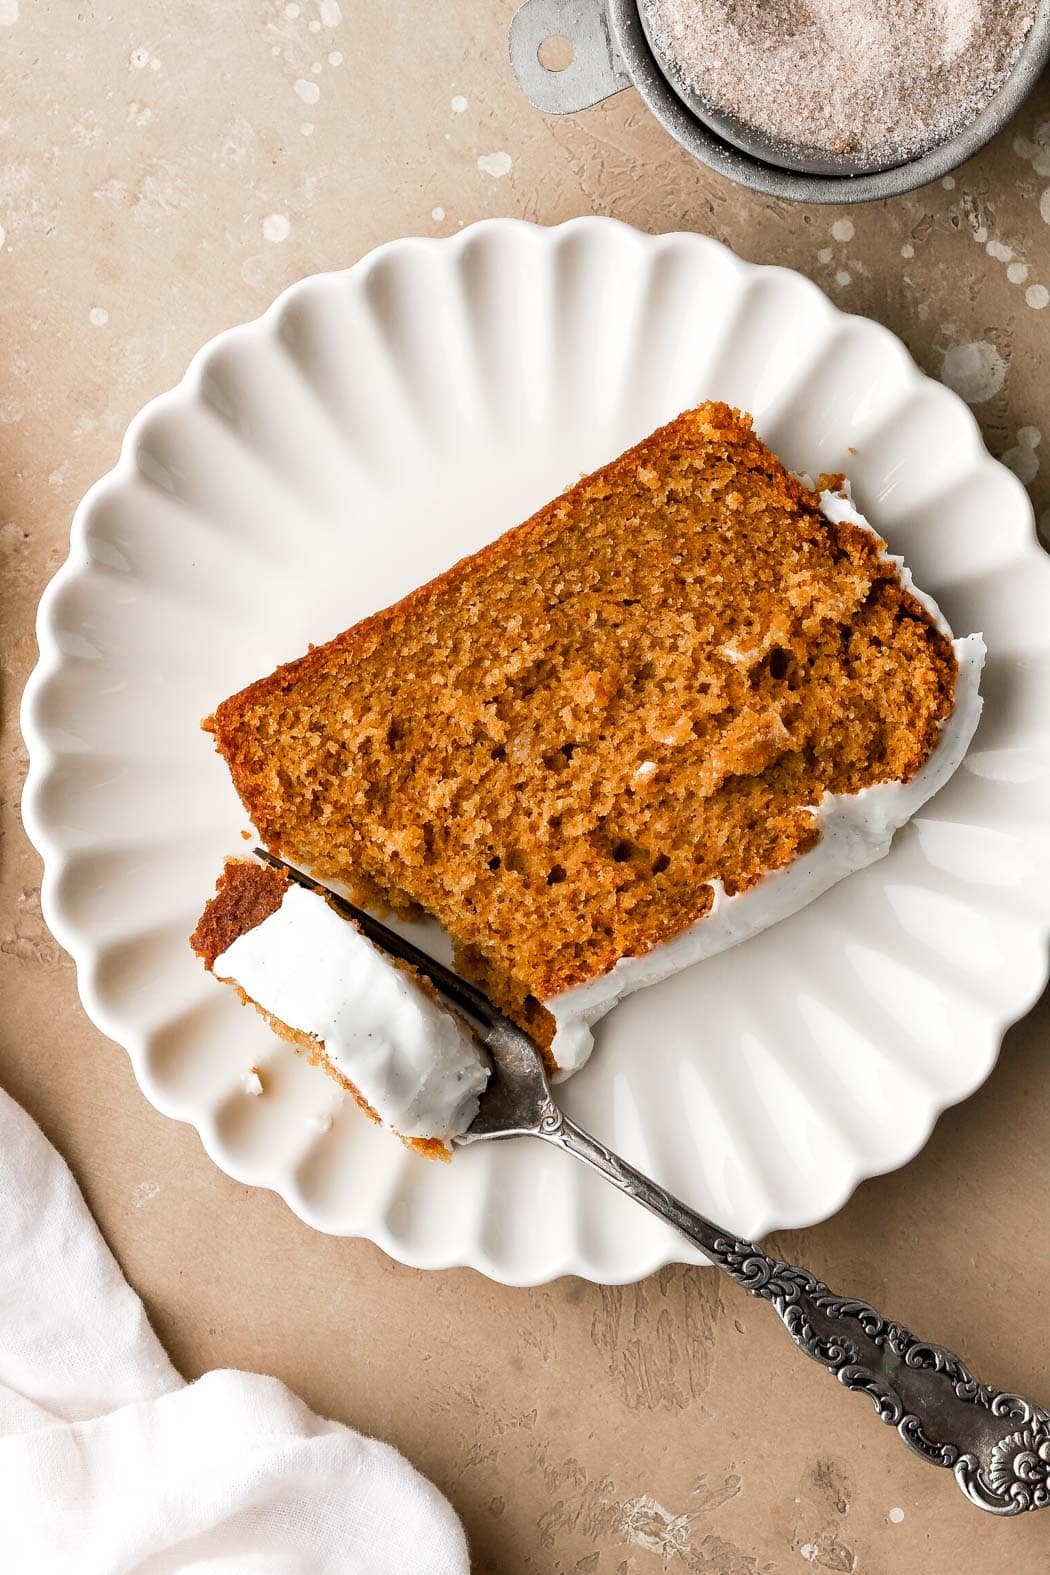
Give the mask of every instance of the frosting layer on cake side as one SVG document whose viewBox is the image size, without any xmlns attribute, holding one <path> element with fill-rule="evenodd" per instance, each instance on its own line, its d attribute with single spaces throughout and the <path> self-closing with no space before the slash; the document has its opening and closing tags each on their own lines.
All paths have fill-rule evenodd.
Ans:
<svg viewBox="0 0 1050 1575">
<path fill-rule="evenodd" d="M 239 936 L 211 964 L 216 977 L 234 983 L 262 1009 L 291 1028 L 317 1039 L 330 1066 L 347 1079 L 383 1123 L 405 1138 L 451 1139 L 470 1126 L 489 1076 L 490 1064 L 472 1032 L 408 973 L 395 965 L 347 920 L 339 916 L 321 896 L 290 884 L 277 909 Z"/>
<path fill-rule="evenodd" d="M 941 725 L 938 741 L 924 764 L 908 782 L 888 781 L 848 795 L 826 792 L 812 810 L 820 829 L 820 841 L 808 852 L 743 892 L 729 896 L 715 879 L 713 906 L 703 918 L 641 955 L 623 958 L 609 971 L 542 1001 L 557 1025 L 551 1047 L 557 1081 L 582 1067 L 593 1049 L 592 1027 L 624 996 L 742 942 L 798 911 L 846 876 L 872 864 L 888 853 L 894 834 L 949 780 L 965 755 L 978 724 L 983 704 L 978 687 L 987 649 L 980 633 L 956 640 L 935 601 L 916 587 L 902 559 L 884 551 L 881 558 L 892 563 L 904 588 L 924 607 L 941 633 L 951 640 L 958 667 L 953 710 Z M 877 534 L 853 504 L 847 484 L 841 491 L 820 493 L 820 508 L 831 523 L 848 522 Z"/>
</svg>

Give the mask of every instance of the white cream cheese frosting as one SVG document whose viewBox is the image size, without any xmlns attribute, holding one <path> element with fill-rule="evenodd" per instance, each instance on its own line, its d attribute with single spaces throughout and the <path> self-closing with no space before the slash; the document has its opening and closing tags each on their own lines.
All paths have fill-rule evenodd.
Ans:
<svg viewBox="0 0 1050 1575">
<path fill-rule="evenodd" d="M 403 1137 L 447 1140 L 465 1131 L 473 1119 L 490 1072 L 489 1062 L 471 1030 L 418 984 L 412 976 L 396 966 L 350 922 L 340 917 L 321 896 L 290 884 L 278 909 L 254 928 L 241 934 L 212 964 L 216 977 L 236 982 L 254 1002 L 282 1022 L 323 1042 L 326 1058 L 350 1082 L 381 1120 Z"/>
<path fill-rule="evenodd" d="M 826 793 L 813 810 L 822 834 L 815 848 L 746 891 L 729 897 L 715 879 L 713 906 L 702 919 L 643 955 L 623 958 L 605 974 L 544 1000 L 557 1025 L 550 1051 L 558 1067 L 556 1081 L 579 1069 L 593 1050 L 592 1026 L 627 994 L 721 952 L 798 911 L 844 877 L 887 855 L 894 834 L 945 784 L 962 761 L 980 719 L 983 704 L 978 687 L 987 649 L 980 633 L 956 640 L 935 601 L 917 588 L 901 559 L 885 552 L 882 559 L 893 563 L 905 588 L 923 605 L 940 631 L 951 640 L 958 663 L 955 704 L 927 761 L 909 782 L 890 781 L 850 794 Z M 820 493 L 821 510 L 832 523 L 845 521 L 873 530 L 853 504 L 847 485 L 841 492 Z"/>
</svg>

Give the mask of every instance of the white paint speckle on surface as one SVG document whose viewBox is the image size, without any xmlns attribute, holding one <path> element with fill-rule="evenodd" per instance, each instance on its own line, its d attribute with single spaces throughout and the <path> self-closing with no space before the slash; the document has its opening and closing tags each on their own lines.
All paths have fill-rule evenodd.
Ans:
<svg viewBox="0 0 1050 1575">
<path fill-rule="evenodd" d="M 312 136 L 315 131 L 315 124 L 311 122 L 303 122 L 300 127 L 301 134 L 306 137 Z"/>
<path fill-rule="evenodd" d="M 295 20 L 301 15 L 301 6 L 293 1 L 293 3 L 286 4 L 284 8 L 284 16 L 289 20 Z"/>
<path fill-rule="evenodd" d="M 2 224 L 0 226 L 0 248 L 2 248 L 6 241 L 6 231 Z"/>
<path fill-rule="evenodd" d="M 0 26 L 11 26 L 19 20 L 19 0 L 0 0 Z"/>
<path fill-rule="evenodd" d="M 848 242 L 854 238 L 855 228 L 851 220 L 844 218 L 836 221 L 832 227 L 832 235 L 835 240 L 842 243 Z"/>
<path fill-rule="evenodd" d="M 337 0 L 321 0 L 319 11 L 320 20 L 325 27 L 332 28 L 339 26 L 342 20 L 342 15 L 340 5 Z"/>
<path fill-rule="evenodd" d="M 321 31 L 321 22 L 317 19 L 311 19 L 308 25 L 310 33 L 317 33 Z"/>
<path fill-rule="evenodd" d="M 897 1507 L 893 1507 L 888 1510 L 887 1519 L 891 1524 L 899 1524 L 903 1522 L 905 1515 L 903 1508 Z"/>
<path fill-rule="evenodd" d="M 1017 444 L 1002 455 L 1002 461 L 1018 478 L 1025 485 L 1029 485 L 1036 479 L 1040 469 L 1040 461 L 1037 452 L 1042 436 L 1040 429 L 1032 426 L 1027 426 L 1019 429 L 1017 436 Z"/>
<path fill-rule="evenodd" d="M 128 199 L 128 187 L 126 182 L 115 179 L 111 179 L 102 186 L 95 189 L 92 195 L 97 200 L 111 202 L 115 205 L 121 205 L 126 203 Z"/>
<path fill-rule="evenodd" d="M 847 287 L 851 284 L 852 280 L 851 274 L 846 270 L 839 270 L 835 276 L 835 281 L 837 285 L 843 288 Z"/>
<path fill-rule="evenodd" d="M 437 223 L 441 223 L 445 217 L 445 210 L 441 206 L 437 206 L 432 209 L 431 216 L 432 220 Z"/>
<path fill-rule="evenodd" d="M 344 58 L 342 51 L 335 50 L 329 53 L 328 58 L 328 64 L 333 67 L 338 67 L 343 64 Z"/>
<path fill-rule="evenodd" d="M 1045 309 L 1050 302 L 1050 292 L 1043 284 L 1032 284 L 1026 291 L 1025 298 L 1028 306 L 1036 310 Z"/>
<path fill-rule="evenodd" d="M 95 122 L 94 117 L 89 114 L 71 127 L 71 133 L 74 140 L 83 146 L 90 146 L 96 142 L 101 135 L 102 129 L 100 125 Z"/>
<path fill-rule="evenodd" d="M 317 83 L 305 78 L 295 80 L 294 90 L 300 99 L 308 105 L 316 105 L 320 98 L 320 88 Z"/>
<path fill-rule="evenodd" d="M 983 403 L 995 397 L 1003 387 L 1008 366 L 995 345 L 988 341 L 975 341 L 951 347 L 943 356 L 941 380 L 970 404 Z"/>
<path fill-rule="evenodd" d="M 812 1563 L 816 1560 L 818 1550 L 815 1544 L 809 1543 L 801 1544 L 800 1551 L 801 1557 L 806 1561 Z"/>
<path fill-rule="evenodd" d="M 311 72 L 315 75 L 319 75 L 322 70 L 322 62 L 318 60 L 311 63 Z"/>
<path fill-rule="evenodd" d="M 89 321 L 94 326 L 101 327 L 106 325 L 109 320 L 109 315 L 107 310 L 100 306 L 93 306 L 89 312 Z"/>
<path fill-rule="evenodd" d="M 1005 452 L 1002 457 L 1002 462 L 1007 466 L 1023 485 L 1030 486 L 1038 476 L 1040 467 L 1038 456 L 1033 450 L 1018 446 Z"/>
<path fill-rule="evenodd" d="M 988 255 L 998 262 L 1009 263 L 1013 258 L 1013 249 L 996 239 L 990 239 L 987 244 L 986 248 Z"/>
<path fill-rule="evenodd" d="M 1050 224 L 1050 186 L 1043 191 L 1040 200 L 1040 213 L 1045 223 Z"/>
<path fill-rule="evenodd" d="M 826 265 L 832 260 L 833 254 L 832 248 L 828 247 L 824 247 L 819 250 L 817 254 L 818 262 Z"/>
<path fill-rule="evenodd" d="M 139 1208 L 159 1195 L 161 1189 L 156 1181 L 147 1180 L 138 1184 L 133 1191 L 131 1197 L 132 1207 Z"/>
<path fill-rule="evenodd" d="M 1036 174 L 1043 176 L 1050 175 L 1050 121 L 1044 121 L 1036 129 L 1034 142 L 1023 135 L 1016 136 L 1013 146 L 1018 157 L 1031 163 Z"/>
<path fill-rule="evenodd" d="M 230 167 L 238 165 L 254 153 L 258 136 L 250 122 L 243 116 L 239 115 L 226 127 L 226 136 L 221 146 L 219 155 L 223 166 Z"/>
<path fill-rule="evenodd" d="M 128 122 L 141 127 L 149 124 L 153 119 L 153 110 L 134 101 L 129 106 L 127 118 Z"/>
<path fill-rule="evenodd" d="M 291 226 L 286 215 L 279 213 L 272 213 L 264 218 L 262 222 L 262 232 L 265 239 L 270 242 L 276 244 L 284 242 L 289 237 Z"/>
<path fill-rule="evenodd" d="M 947 190 L 954 190 L 956 183 L 954 177 L 950 176 L 943 177 L 942 186 Z"/>
<path fill-rule="evenodd" d="M 252 1067 L 240 1075 L 241 1087 L 246 1094 L 257 1097 L 263 1093 L 264 1086 L 257 1068 Z"/>
<path fill-rule="evenodd" d="M 651 1494 L 645 1494 L 634 1500 L 625 1501 L 622 1505 L 622 1530 L 624 1538 L 635 1545 L 658 1554 L 665 1560 L 688 1549 L 691 1526 L 689 1517 L 685 1515 L 676 1516 L 659 1504 Z"/>
<path fill-rule="evenodd" d="M 915 254 L 915 249 L 913 245 L 909 243 L 905 243 L 901 248 L 901 257 L 907 260 L 914 258 Z"/>
<path fill-rule="evenodd" d="M 975 242 L 982 245 L 986 243 L 988 239 L 988 231 L 986 226 L 979 224 L 973 229 L 973 238 Z"/>
<path fill-rule="evenodd" d="M 1010 263 L 1007 269 L 1007 277 L 1010 283 L 1015 284 L 1023 283 L 1027 279 L 1029 271 L 1028 265 L 1019 261 L 1015 261 Z"/>
<path fill-rule="evenodd" d="M 462 95 L 455 95 L 450 102 L 450 107 L 453 113 L 458 114 L 464 113 L 468 108 L 468 99 Z"/>
<path fill-rule="evenodd" d="M 161 62 L 159 58 L 151 54 L 149 50 L 141 46 L 133 49 L 129 57 L 129 63 L 132 68 L 141 70 L 147 68 L 158 72 L 161 68 Z"/>
<path fill-rule="evenodd" d="M 259 287 L 264 285 L 269 275 L 269 258 L 261 254 L 256 254 L 246 258 L 241 267 L 241 279 L 251 287 Z"/>
<path fill-rule="evenodd" d="M 500 151 L 490 154 L 480 155 L 476 161 L 478 169 L 482 172 L 495 178 L 501 178 L 509 174 L 513 166 L 513 162 L 510 155 L 504 151 Z"/>
</svg>

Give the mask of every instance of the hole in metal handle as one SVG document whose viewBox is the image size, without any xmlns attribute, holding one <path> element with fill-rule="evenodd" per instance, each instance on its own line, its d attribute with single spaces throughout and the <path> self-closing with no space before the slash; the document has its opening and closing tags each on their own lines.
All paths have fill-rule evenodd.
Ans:
<svg viewBox="0 0 1050 1575">
<path fill-rule="evenodd" d="M 537 58 L 540 64 L 547 72 L 558 73 L 569 68 L 573 63 L 575 53 L 572 41 L 563 35 L 554 35 L 544 39 L 539 45 L 537 51 Z"/>
<path fill-rule="evenodd" d="M 512 69 L 522 91 L 535 108 L 549 114 L 568 114 L 591 107 L 631 84 L 631 78 L 612 39 L 605 0 L 524 0 L 511 21 L 509 48 Z"/>
</svg>

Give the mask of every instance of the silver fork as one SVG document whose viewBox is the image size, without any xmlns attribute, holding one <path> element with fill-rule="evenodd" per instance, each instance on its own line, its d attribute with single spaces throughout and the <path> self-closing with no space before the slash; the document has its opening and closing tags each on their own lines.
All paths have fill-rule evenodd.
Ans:
<svg viewBox="0 0 1050 1575">
<path fill-rule="evenodd" d="M 824 1366 L 847 1389 L 867 1392 L 881 1421 L 893 1425 L 904 1442 L 925 1461 L 950 1469 L 969 1502 L 995 1515 L 1010 1516 L 1050 1504 L 1050 1412 L 1025 1398 L 978 1383 L 958 1356 L 939 1346 L 923 1341 L 861 1300 L 836 1295 L 806 1269 L 779 1261 L 688 1207 L 570 1120 L 555 1104 L 540 1055 L 527 1035 L 497 1011 L 482 992 L 373 917 L 273 855 L 256 848 L 256 856 L 304 886 L 322 892 L 384 951 L 413 965 L 433 983 L 448 1003 L 469 1019 L 491 1058 L 492 1076 L 471 1129 L 453 1141 L 458 1145 L 519 1136 L 534 1136 L 554 1144 L 593 1167 L 607 1181 L 679 1231 L 742 1288 L 772 1304 L 799 1350 Z"/>
</svg>

